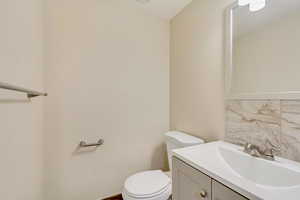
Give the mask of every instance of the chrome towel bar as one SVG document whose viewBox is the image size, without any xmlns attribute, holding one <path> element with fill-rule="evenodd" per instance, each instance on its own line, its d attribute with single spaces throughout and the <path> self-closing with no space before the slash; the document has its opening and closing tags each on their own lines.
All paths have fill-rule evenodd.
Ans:
<svg viewBox="0 0 300 200">
<path fill-rule="evenodd" d="M 84 141 L 81 141 L 79 145 L 79 147 L 83 148 L 90 147 L 97 147 L 102 145 L 103 143 L 104 145 L 104 141 L 105 140 L 101 139 L 96 143 L 93 143 L 89 144 Z"/>
<path fill-rule="evenodd" d="M 39 96 L 47 96 L 47 93 L 38 92 L 33 90 L 26 89 L 21 87 L 16 86 L 1 82 L 0 83 L 0 87 L 1 89 L 12 90 L 14 91 L 26 93 L 28 98 L 31 98 Z"/>
</svg>

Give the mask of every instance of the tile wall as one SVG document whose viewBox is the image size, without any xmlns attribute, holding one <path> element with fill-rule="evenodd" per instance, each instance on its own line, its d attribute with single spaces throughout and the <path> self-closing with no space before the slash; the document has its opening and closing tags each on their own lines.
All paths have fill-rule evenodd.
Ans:
<svg viewBox="0 0 300 200">
<path fill-rule="evenodd" d="M 261 100 L 256 101 L 232 100 L 226 101 L 226 135 L 225 140 L 232 143 L 239 144 L 243 144 L 247 142 L 258 145 L 265 148 L 266 141 L 269 140 L 274 145 L 281 147 L 277 155 L 292 160 L 300 162 L 300 101 L 276 100 Z"/>
</svg>

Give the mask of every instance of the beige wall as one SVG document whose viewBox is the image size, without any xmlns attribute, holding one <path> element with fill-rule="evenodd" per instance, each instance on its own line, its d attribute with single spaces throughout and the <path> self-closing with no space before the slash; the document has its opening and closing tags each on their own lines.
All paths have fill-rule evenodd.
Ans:
<svg viewBox="0 0 300 200">
<path fill-rule="evenodd" d="M 202 137 L 207 140 L 215 140 L 224 137 L 224 111 L 223 90 L 224 86 L 223 75 L 223 21 L 224 9 L 229 5 L 235 1 L 231 0 L 220 0 L 216 1 L 208 0 L 194 0 L 185 10 L 173 19 L 171 23 L 171 118 L 171 128 L 188 132 L 194 135 Z"/>
<path fill-rule="evenodd" d="M 142 13 L 130 1 L 114 0 L 81 1 L 77 0 L 46 0 L 46 8 L 45 38 L 46 44 L 45 52 L 47 66 L 45 84 L 50 96 L 46 98 L 45 113 L 45 139 L 43 133 L 42 98 L 38 98 L 31 103 L 6 101 L 7 95 L 14 100 L 24 97 L 1 91 L 1 99 L 0 106 L 3 113 L 0 118 L 2 122 L 2 158 L 0 190 L 3 199 L 14 200 L 80 200 L 85 199 L 90 200 L 120 192 L 124 179 L 135 172 L 148 169 L 164 168 L 165 150 L 163 144 L 163 133 L 169 129 L 169 23 Z M 172 21 L 171 56 L 171 128 L 185 131 L 209 140 L 217 139 L 223 136 L 224 129 L 223 112 L 223 96 L 222 33 L 223 9 L 233 0 L 213 1 L 207 0 L 196 0 Z M 40 1 L 30 0 L 25 2 L 9 0 L 0 12 L 2 28 L 1 44 L 1 80 L 43 90 L 43 70 L 42 11 Z M 76 148 L 80 140 L 97 141 L 100 137 L 105 139 L 105 144 L 95 152 L 77 152 Z M 43 172 L 43 156 L 45 160 L 45 185 L 42 184 Z M 42 197 L 43 185 L 46 197 Z"/>
<path fill-rule="evenodd" d="M 1 159 L 0 172 L 0 189 L 1 199 L 10 200 L 42 200 L 43 184 L 43 119 L 42 104 L 43 98 L 37 98 L 30 102 L 26 101 L 26 96 L 15 92 L 0 90 L 0 111 L 1 131 L 0 154 Z M 1 26 L 0 43 L 0 81 L 35 89 L 39 90 L 43 90 L 43 30 L 42 21 L 43 17 L 41 0 L 28 0 L 24 1 L 14 0 L 5 0 L 1 1 L 0 12 L 0 22 Z"/>
<path fill-rule="evenodd" d="M 163 168 L 165 160 L 165 149 L 163 145 L 163 133 L 169 130 L 169 22 L 141 13 L 132 0 L 94 0 L 90 1 L 74 0 L 47 0 L 47 12 L 46 19 L 47 63 L 46 82 L 47 90 L 51 95 L 47 98 L 46 107 L 46 175 L 46 200 L 95 200 L 100 197 L 120 193 L 125 177 L 142 170 Z M 90 142 L 95 142 L 102 137 L 106 143 L 96 151 L 85 153 L 77 153 L 76 148 L 80 140 L 86 140 Z"/>
</svg>

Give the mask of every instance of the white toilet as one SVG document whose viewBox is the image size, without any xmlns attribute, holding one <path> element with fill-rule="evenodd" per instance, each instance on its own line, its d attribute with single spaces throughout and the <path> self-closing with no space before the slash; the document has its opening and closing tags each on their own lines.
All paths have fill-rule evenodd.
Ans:
<svg viewBox="0 0 300 200">
<path fill-rule="evenodd" d="M 172 187 L 171 172 L 164 172 L 160 170 L 155 170 L 153 171 L 146 171 L 138 173 L 129 177 L 125 182 L 122 195 L 124 200 L 165 200 L 169 199 L 172 193 Z M 165 134 L 166 138 L 167 150 L 168 154 L 168 158 L 170 170 L 172 170 L 172 149 L 181 148 L 201 144 L 205 142 L 200 139 L 186 134 L 181 132 L 176 131 L 172 131 Z"/>
</svg>

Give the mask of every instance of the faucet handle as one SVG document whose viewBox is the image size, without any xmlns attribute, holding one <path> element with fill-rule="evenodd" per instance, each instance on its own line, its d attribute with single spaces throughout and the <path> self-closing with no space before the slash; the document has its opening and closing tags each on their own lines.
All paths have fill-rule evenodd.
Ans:
<svg viewBox="0 0 300 200">
<path fill-rule="evenodd" d="M 252 148 L 253 144 L 247 142 L 245 143 L 244 144 L 244 148 L 247 149 L 248 149 Z"/>
<path fill-rule="evenodd" d="M 250 154 L 251 154 L 252 150 L 258 150 L 258 147 L 250 143 L 246 142 L 244 145 L 244 152 Z"/>
<path fill-rule="evenodd" d="M 252 144 L 251 144 L 247 142 L 243 144 L 244 148 L 244 150 L 245 152 L 251 149 Z"/>
</svg>

